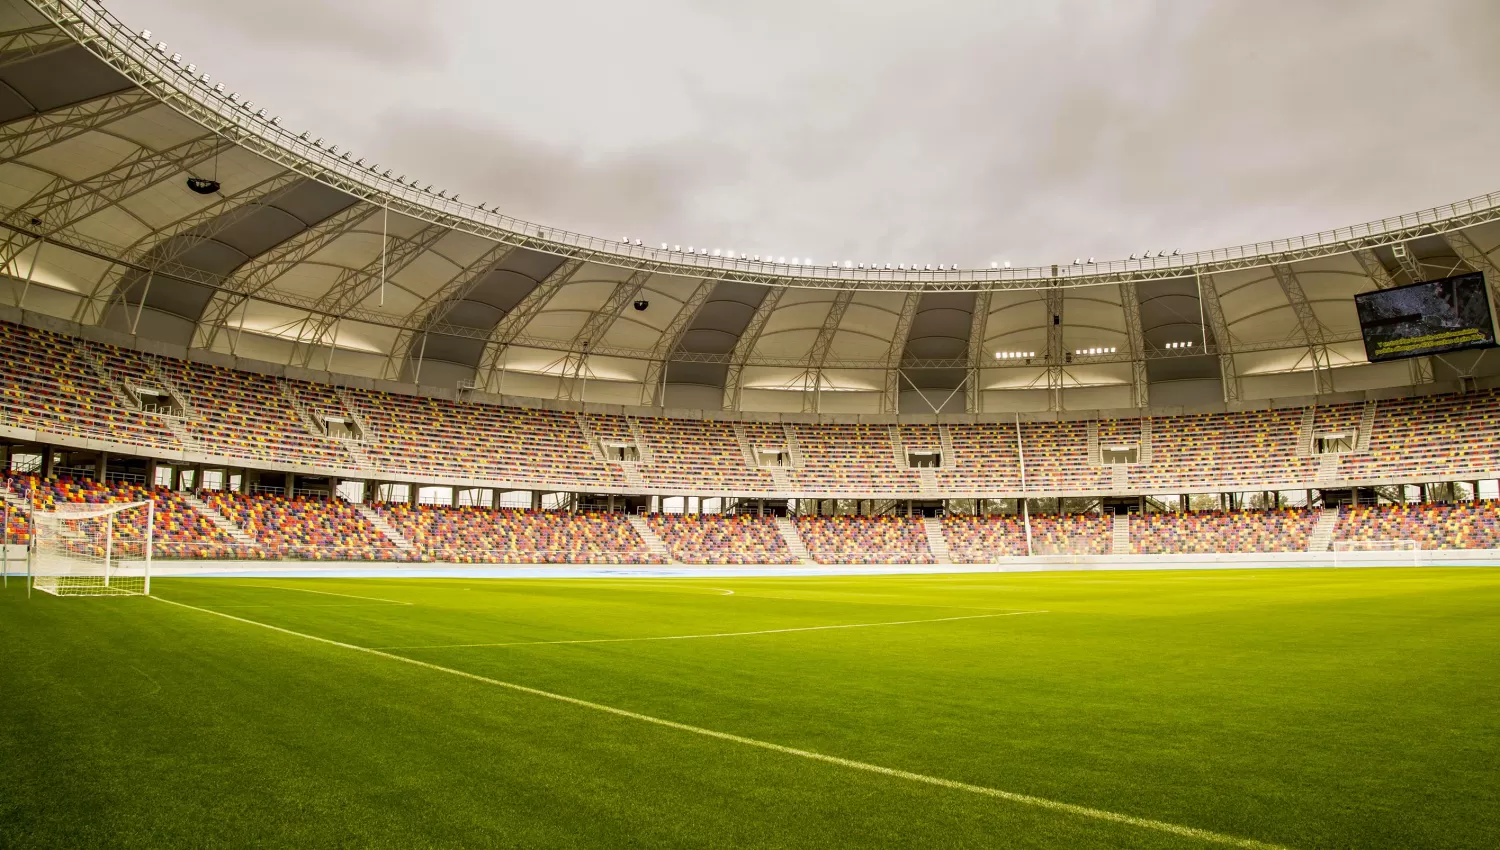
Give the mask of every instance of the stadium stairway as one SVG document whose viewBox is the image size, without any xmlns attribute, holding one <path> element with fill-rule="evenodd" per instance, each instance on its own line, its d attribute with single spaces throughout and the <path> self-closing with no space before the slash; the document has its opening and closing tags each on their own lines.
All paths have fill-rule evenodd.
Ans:
<svg viewBox="0 0 1500 850">
<path fill-rule="evenodd" d="M 417 546 L 370 506 L 362 503 L 351 503 L 354 508 L 379 532 L 404 554 L 413 554 L 417 552 Z"/>
<path fill-rule="evenodd" d="M 1116 514 L 1113 518 L 1111 548 L 1111 555 L 1127 555 L 1131 553 L 1130 515 L 1126 514 Z"/>
<path fill-rule="evenodd" d="M 924 529 L 929 548 L 938 564 L 949 564 L 953 563 L 949 546 L 946 538 L 943 532 L 941 518 L 926 517 L 923 521 Z"/>
<path fill-rule="evenodd" d="M 249 547 L 257 547 L 257 542 L 242 528 L 234 523 L 204 502 L 195 493 L 184 492 L 180 494 L 185 502 L 195 511 L 215 527 L 227 534 L 238 545 Z"/>
<path fill-rule="evenodd" d="M 1341 515 L 1341 507 L 1324 508 L 1320 513 L 1316 524 L 1312 532 L 1309 536 L 1308 552 L 1326 552 L 1330 549 L 1332 540 L 1337 529 Z"/>
<path fill-rule="evenodd" d="M 652 529 L 644 517 L 634 514 L 628 514 L 627 519 L 652 555 L 661 558 L 663 563 L 677 563 L 672 557 L 666 545 L 659 535 Z"/>
<path fill-rule="evenodd" d="M 811 556 L 796 527 L 795 523 L 791 518 L 784 516 L 776 516 L 775 522 L 789 550 L 799 563 L 808 564 L 812 562 Z"/>
</svg>

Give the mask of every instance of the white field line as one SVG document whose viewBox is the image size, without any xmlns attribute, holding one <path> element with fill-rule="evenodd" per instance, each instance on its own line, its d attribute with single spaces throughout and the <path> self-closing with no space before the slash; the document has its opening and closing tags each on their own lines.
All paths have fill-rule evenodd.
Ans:
<svg viewBox="0 0 1500 850">
<path fill-rule="evenodd" d="M 1006 613 L 915 620 L 800 627 L 739 632 L 622 638 L 589 639 L 436 645 L 383 646 L 377 649 L 436 649 L 581 644 L 591 644 L 702 639 L 830 630 L 943 622 L 1046 613 L 1046 611 L 1011 611 Z"/>
<path fill-rule="evenodd" d="M 157 601 L 312 641 L 408 664 L 508 690 L 709 738 L 748 746 L 851 769 L 952 790 L 956 790 L 1090 819 L 1120 824 L 1247 850 L 1289 850 L 1283 846 L 1187 826 L 977 785 L 852 760 L 703 728 L 442 666 L 366 647 L 345 643 L 154 596 Z"/>
<path fill-rule="evenodd" d="M 410 606 L 415 603 L 371 597 L 315 590 L 282 586 L 238 584 L 234 586 L 242 587 L 272 589 L 334 596 L 382 602 L 392 604 Z"/>
</svg>

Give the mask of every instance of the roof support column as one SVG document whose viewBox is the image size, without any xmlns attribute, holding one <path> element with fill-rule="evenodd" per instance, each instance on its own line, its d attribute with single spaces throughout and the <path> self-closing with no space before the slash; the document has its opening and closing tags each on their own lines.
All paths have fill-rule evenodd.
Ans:
<svg viewBox="0 0 1500 850">
<path fill-rule="evenodd" d="M 1313 366 L 1315 393 L 1319 395 L 1331 394 L 1334 390 L 1332 370 L 1323 327 L 1312 308 L 1298 277 L 1290 266 L 1276 264 L 1271 267 L 1289 303 L 1293 309 L 1308 346 L 1308 350 Z"/>
<path fill-rule="evenodd" d="M 802 398 L 802 412 L 821 413 L 821 396 L 823 368 L 831 348 L 831 344 L 854 293 L 854 290 L 844 290 L 837 294 L 809 351 Z"/>
<path fill-rule="evenodd" d="M 646 375 L 642 385 L 641 402 L 643 406 L 665 406 L 665 384 L 669 362 L 689 324 L 706 301 L 716 284 L 710 280 L 701 280 L 661 334 L 648 362 Z"/>
<path fill-rule="evenodd" d="M 564 400 L 572 400 L 575 393 L 588 378 L 587 361 L 589 347 L 599 342 L 627 304 L 633 301 L 651 275 L 651 271 L 643 269 L 634 272 L 625 280 L 617 283 L 604 304 L 590 316 L 583 327 L 575 336 L 570 348 L 570 355 L 578 358 L 572 381 L 567 380 L 566 369 L 559 397 Z"/>
<path fill-rule="evenodd" d="M 1062 389 L 1063 385 L 1065 357 L 1062 322 L 1064 303 L 1064 291 L 1059 285 L 1051 285 L 1045 291 L 1047 342 L 1047 376 L 1048 410 L 1059 411 L 1063 409 Z"/>
<path fill-rule="evenodd" d="M 1119 290 L 1123 308 L 1131 361 L 1132 377 L 1132 403 L 1135 408 L 1146 408 L 1149 404 L 1149 384 L 1146 366 L 1145 346 L 1141 322 L 1139 301 L 1135 281 L 1126 281 L 1121 283 Z"/>
<path fill-rule="evenodd" d="M 551 299 L 585 264 L 585 260 L 574 258 L 566 261 L 538 284 L 499 321 L 491 332 L 476 374 L 476 381 L 487 392 L 499 393 L 503 389 L 504 359 L 507 351 L 529 323 Z"/>
<path fill-rule="evenodd" d="M 974 310 L 971 317 L 968 351 L 968 362 L 965 397 L 966 413 L 983 413 L 983 385 L 981 377 L 982 365 L 985 361 L 985 347 L 992 292 L 991 290 L 983 290 L 975 294 Z"/>
<path fill-rule="evenodd" d="M 1241 386 L 1234 358 L 1230 335 L 1212 276 L 1199 274 L 1198 279 L 1198 292 L 1205 319 L 1213 336 L 1218 356 L 1224 401 L 1229 405 L 1241 401 Z"/>
<path fill-rule="evenodd" d="M 900 383 L 902 358 L 922 293 L 916 291 L 907 294 L 893 332 L 887 357 L 881 409 L 883 413 L 894 414 L 899 412 Z"/>
<path fill-rule="evenodd" d="M 741 405 L 743 369 L 754 351 L 764 327 L 786 290 L 782 287 L 773 287 L 768 290 L 732 350 L 726 376 L 722 406 L 724 410 L 739 410 Z"/>
</svg>

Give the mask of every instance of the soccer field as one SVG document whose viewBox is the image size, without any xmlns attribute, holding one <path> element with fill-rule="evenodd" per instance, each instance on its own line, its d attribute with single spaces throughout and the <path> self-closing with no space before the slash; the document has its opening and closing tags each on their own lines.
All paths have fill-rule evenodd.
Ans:
<svg viewBox="0 0 1500 850">
<path fill-rule="evenodd" d="M 338 846 L 593 847 L 1500 847 L 1500 570 L 1411 569 L 1095 572 L 754 579 L 157 579 L 153 598 L 28 598 L 19 581 L 0 597 L 0 847 Z"/>
</svg>

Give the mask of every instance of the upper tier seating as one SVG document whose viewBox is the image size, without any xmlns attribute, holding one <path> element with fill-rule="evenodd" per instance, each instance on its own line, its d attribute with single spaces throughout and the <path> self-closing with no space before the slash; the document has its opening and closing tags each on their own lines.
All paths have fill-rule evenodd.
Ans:
<svg viewBox="0 0 1500 850">
<path fill-rule="evenodd" d="M 920 477 L 915 470 L 897 467 L 889 427 L 885 425 L 857 424 L 836 424 L 814 425 L 793 425 L 804 466 L 793 471 L 792 482 L 823 492 L 856 495 L 876 495 L 895 491 L 916 492 L 920 487 Z"/>
<path fill-rule="evenodd" d="M 1428 480 L 1464 480 L 1471 477 L 1490 476 L 1500 467 L 1500 391 L 1485 391 L 1461 395 L 1444 395 L 1381 401 L 1377 408 L 1368 454 L 1346 454 L 1340 460 L 1340 476 L 1362 480 L 1375 480 L 1424 477 Z"/>
<path fill-rule="evenodd" d="M 81 351 L 88 343 L 52 333 L 0 322 L 0 405 L 0 424 L 69 436 L 120 441 L 151 448 L 174 449 L 181 446 L 159 418 L 126 407 L 102 381 Z"/>
<path fill-rule="evenodd" d="M 431 475 L 508 481 L 537 488 L 584 489 L 594 486 L 623 486 L 626 480 L 618 467 L 598 461 L 571 413 L 471 404 L 460 404 L 441 400 L 372 392 L 364 396 L 365 415 L 378 439 L 365 450 L 373 463 L 382 470 L 395 475 Z"/>
<path fill-rule="evenodd" d="M 830 517 L 800 517 L 796 521 L 798 531 L 813 560 L 821 564 L 930 564 L 936 561 L 928 546 L 923 522 L 920 517 L 892 516 L 834 516 Z"/>
<path fill-rule="evenodd" d="M 981 516 L 951 515 L 943 518 L 942 527 L 953 563 L 991 563 L 998 557 L 1027 555 L 1024 520 L 1018 516 Z"/>
<path fill-rule="evenodd" d="M 153 501 L 153 556 L 159 558 L 237 558 L 241 554 L 235 540 L 187 503 L 181 494 L 162 488 L 149 488 L 125 482 L 102 483 L 91 480 L 77 480 L 66 477 L 47 481 L 34 476 L 11 476 L 8 481 L 11 491 L 39 510 L 52 510 L 59 502 L 105 504 Z M 125 536 L 139 538 L 144 527 L 144 515 L 137 510 L 120 514 L 123 524 L 121 530 Z M 13 524 L 12 529 L 28 535 L 26 520 L 22 516 L 19 526 Z"/>
<path fill-rule="evenodd" d="M 1152 419 L 1151 463 L 1129 467 L 1129 486 L 1150 492 L 1175 487 L 1183 489 L 1269 489 L 1279 486 L 1308 486 L 1317 472 L 1318 459 L 1297 456 L 1296 448 L 1301 429 L 1302 409 L 1276 409 L 1224 414 L 1204 414 L 1156 417 Z"/>
<path fill-rule="evenodd" d="M 459 563 L 614 564 L 660 564 L 662 560 L 652 555 L 625 516 L 618 514 L 519 510 L 396 504 L 378 504 L 373 507 L 396 531 L 417 546 L 424 559 Z"/>
<path fill-rule="evenodd" d="M 357 508 L 339 499 L 310 498 L 263 495 L 253 496 L 225 491 L 200 491 L 200 497 L 219 513 L 244 530 L 259 543 L 264 556 L 314 560 L 406 560 L 410 557 L 401 551 L 372 525 Z"/>
<path fill-rule="evenodd" d="M 737 490 L 743 492 L 761 492 L 774 490 L 774 482 L 769 474 L 748 464 L 734 432 L 732 423 L 710 420 L 688 420 L 653 418 L 637 419 L 653 462 L 639 468 L 642 479 L 651 487 L 682 488 L 688 491 L 705 488 Z"/>
<path fill-rule="evenodd" d="M 1133 554 L 1182 554 L 1304 552 L 1308 550 L 1308 542 L 1319 515 L 1319 511 L 1302 509 L 1207 511 L 1176 513 L 1149 513 L 1131 517 L 1131 548 Z"/>
<path fill-rule="evenodd" d="M 1451 504 L 1421 504 L 1365 506 L 1344 509 L 1334 536 L 1336 541 L 1413 540 L 1423 549 L 1500 549 L 1500 502 L 1492 500 Z"/>
<path fill-rule="evenodd" d="M 601 461 L 574 414 L 348 389 L 342 398 L 330 387 L 165 358 L 0 322 L 0 424 L 49 437 L 98 439 L 139 446 L 147 453 L 190 451 L 229 463 L 291 465 L 398 481 L 421 477 L 527 489 L 588 491 L 635 486 L 667 491 L 757 493 L 775 489 L 773 476 L 747 459 L 732 422 L 643 418 L 590 413 L 594 428 L 614 439 L 643 443 L 645 458 L 628 478 L 619 464 Z M 1128 488 L 1140 492 L 1208 492 L 1230 489 L 1297 489 L 1314 486 L 1321 459 L 1299 451 L 1304 408 L 1153 417 L 1149 461 L 1128 466 Z M 941 448 L 943 465 L 925 474 L 947 495 L 1015 495 L 1024 485 L 1030 493 L 1094 493 L 1114 490 L 1112 469 L 1088 461 L 1088 421 L 1021 422 L 1019 450 L 1016 423 L 904 424 L 896 429 L 905 448 Z M 1337 480 L 1459 480 L 1500 475 L 1500 390 L 1379 401 L 1366 451 L 1340 456 Z M 747 422 L 740 426 L 749 445 L 788 452 L 801 460 L 784 478 L 803 495 L 880 497 L 918 494 L 923 477 L 899 458 L 890 425 Z M 362 451 L 319 434 L 303 421 L 287 393 L 314 412 L 359 412 L 368 429 Z M 182 423 L 139 411 L 115 384 L 154 384 L 180 395 L 192 414 Z M 1315 409 L 1312 431 L 1354 432 L 1360 423 L 1364 404 L 1339 404 Z M 1139 441 L 1143 423 L 1128 419 L 1098 423 L 1101 443 Z"/>
<path fill-rule="evenodd" d="M 666 545 L 672 558 L 681 563 L 722 565 L 741 564 L 796 564 L 772 516 L 760 517 L 747 514 L 735 516 L 713 515 L 657 515 L 648 517 L 648 524 Z"/>
</svg>

